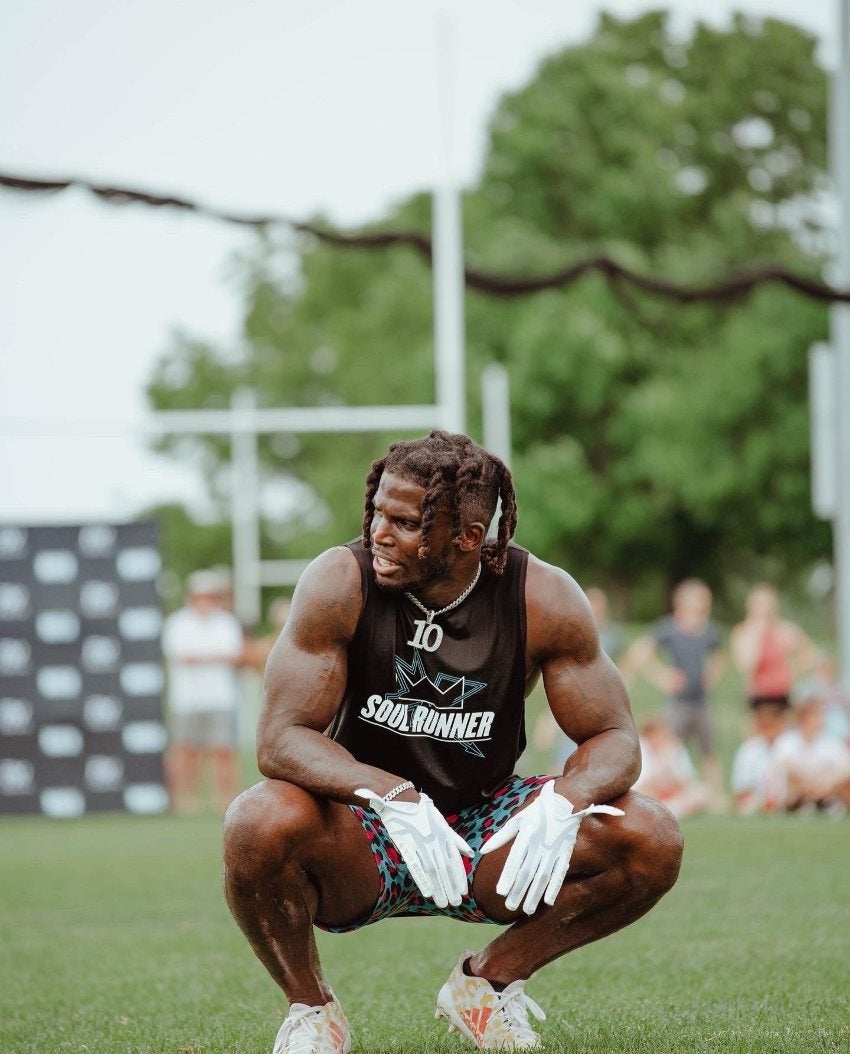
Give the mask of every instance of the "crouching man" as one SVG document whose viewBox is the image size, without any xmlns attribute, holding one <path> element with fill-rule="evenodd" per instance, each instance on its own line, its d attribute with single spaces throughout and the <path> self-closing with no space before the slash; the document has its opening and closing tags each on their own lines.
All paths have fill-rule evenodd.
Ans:
<svg viewBox="0 0 850 1054">
<path fill-rule="evenodd" d="M 638 741 L 621 678 L 600 646 L 588 600 L 570 576 L 513 544 L 517 505 L 508 468 L 465 436 L 434 431 L 424 439 L 395 443 L 368 473 L 362 538 L 318 556 L 298 584 L 289 619 L 269 658 L 258 738 L 259 766 L 267 779 L 238 797 L 226 815 L 225 884 L 229 907 L 257 955 L 291 1003 L 278 1035 L 273 1054 L 346 1054 L 352 1044 L 348 1022 L 320 967 L 313 926 L 339 933 L 395 916 L 442 915 L 507 927 L 480 950 L 463 954 L 437 996 L 436 1012 L 481 1050 L 525 1050 L 542 1043 L 527 1016 L 545 1017 L 523 989 L 529 976 L 565 953 L 614 932 L 647 912 L 676 881 L 683 847 L 678 827 L 665 807 L 630 791 L 640 769 Z M 524 699 L 541 674 L 554 719 L 578 746 L 559 777 L 519 777 L 513 772 L 524 745 Z M 485 537 L 500 498 L 498 537 Z"/>
</svg>

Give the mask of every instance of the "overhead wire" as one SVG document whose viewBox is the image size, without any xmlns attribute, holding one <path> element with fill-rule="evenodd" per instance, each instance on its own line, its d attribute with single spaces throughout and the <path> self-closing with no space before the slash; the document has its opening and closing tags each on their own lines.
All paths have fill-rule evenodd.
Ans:
<svg viewBox="0 0 850 1054">
<path fill-rule="evenodd" d="M 549 290 L 568 288 L 588 274 L 597 273 L 614 287 L 630 286 L 641 292 L 687 305 L 699 303 L 728 304 L 743 301 L 761 286 L 781 285 L 809 299 L 823 303 L 850 302 L 850 289 L 843 289 L 775 263 L 765 263 L 732 271 L 719 280 L 699 285 L 688 284 L 640 272 L 603 253 L 591 255 L 550 272 L 537 275 L 499 274 L 464 263 L 465 287 L 489 296 L 506 299 L 521 297 Z M 157 208 L 172 208 L 193 213 L 226 223 L 262 230 L 275 226 L 284 226 L 339 247 L 372 250 L 401 246 L 411 248 L 430 263 L 434 255 L 431 238 L 420 232 L 389 229 L 360 232 L 343 231 L 326 225 L 271 213 L 250 214 L 221 210 L 184 197 L 156 193 L 144 189 L 112 185 L 78 177 L 43 179 L 0 172 L 0 187 L 15 191 L 43 194 L 57 193 L 73 187 L 84 189 L 102 201 L 114 205 L 140 204 Z"/>
</svg>

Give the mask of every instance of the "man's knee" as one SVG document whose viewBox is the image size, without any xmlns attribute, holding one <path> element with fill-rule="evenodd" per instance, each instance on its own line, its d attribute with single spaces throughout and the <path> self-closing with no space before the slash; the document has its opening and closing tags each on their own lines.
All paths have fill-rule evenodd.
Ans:
<svg viewBox="0 0 850 1054">
<path fill-rule="evenodd" d="M 311 832 L 315 836 L 321 824 L 318 802 L 312 796 L 300 788 L 284 782 L 267 780 L 246 790 L 231 803 L 225 815 L 223 844 L 225 866 L 229 881 L 251 883 L 264 874 L 277 871 L 294 858 Z"/>
<path fill-rule="evenodd" d="M 643 795 L 630 793 L 625 820 L 628 843 L 628 865 L 634 879 L 651 895 L 659 897 L 668 891 L 675 883 L 679 873 L 683 852 L 683 837 L 678 823 L 670 811 L 662 804 Z"/>
<path fill-rule="evenodd" d="M 641 794 L 630 792 L 615 803 L 625 811 L 623 817 L 590 816 L 581 824 L 588 837 L 584 844 L 589 852 L 586 861 L 588 869 L 604 871 L 611 866 L 623 868 L 628 875 L 632 887 L 655 900 L 669 890 L 675 882 L 679 872 L 683 845 L 681 832 L 676 820 L 665 806 Z"/>
</svg>

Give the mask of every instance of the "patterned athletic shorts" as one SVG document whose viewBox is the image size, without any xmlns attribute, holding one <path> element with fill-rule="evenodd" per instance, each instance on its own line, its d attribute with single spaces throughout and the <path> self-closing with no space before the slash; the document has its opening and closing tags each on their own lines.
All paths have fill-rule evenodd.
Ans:
<svg viewBox="0 0 850 1054">
<path fill-rule="evenodd" d="M 389 917 L 440 915 L 471 922 L 493 922 L 476 903 L 471 891 L 472 879 L 481 857 L 480 850 L 492 834 L 537 790 L 554 777 L 550 776 L 519 777 L 514 775 L 483 802 L 446 817 L 447 822 L 476 852 L 472 859 L 464 857 L 463 861 L 469 877 L 470 891 L 459 906 L 442 908 L 422 896 L 379 816 L 369 807 L 348 806 L 359 820 L 368 839 L 380 875 L 381 889 L 372 913 L 357 922 L 343 926 L 329 926 L 316 923 L 319 928 L 335 933 L 348 932 Z"/>
</svg>

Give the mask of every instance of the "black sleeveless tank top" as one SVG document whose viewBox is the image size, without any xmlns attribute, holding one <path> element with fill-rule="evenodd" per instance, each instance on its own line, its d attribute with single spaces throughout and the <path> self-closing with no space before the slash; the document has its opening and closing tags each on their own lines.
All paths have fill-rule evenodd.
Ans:
<svg viewBox="0 0 850 1054">
<path fill-rule="evenodd" d="M 504 575 L 496 577 L 484 564 L 474 591 L 455 609 L 433 620 L 443 631 L 442 641 L 431 651 L 439 633 L 425 626 L 425 615 L 402 594 L 384 592 L 375 584 L 371 553 L 359 541 L 348 543 L 360 566 L 364 605 L 348 654 L 348 675 L 345 698 L 328 733 L 360 762 L 395 772 L 427 793 L 442 812 L 449 813 L 480 802 L 505 781 L 525 747 L 524 707 L 526 626 L 525 585 L 528 551 L 511 543 Z"/>
</svg>

